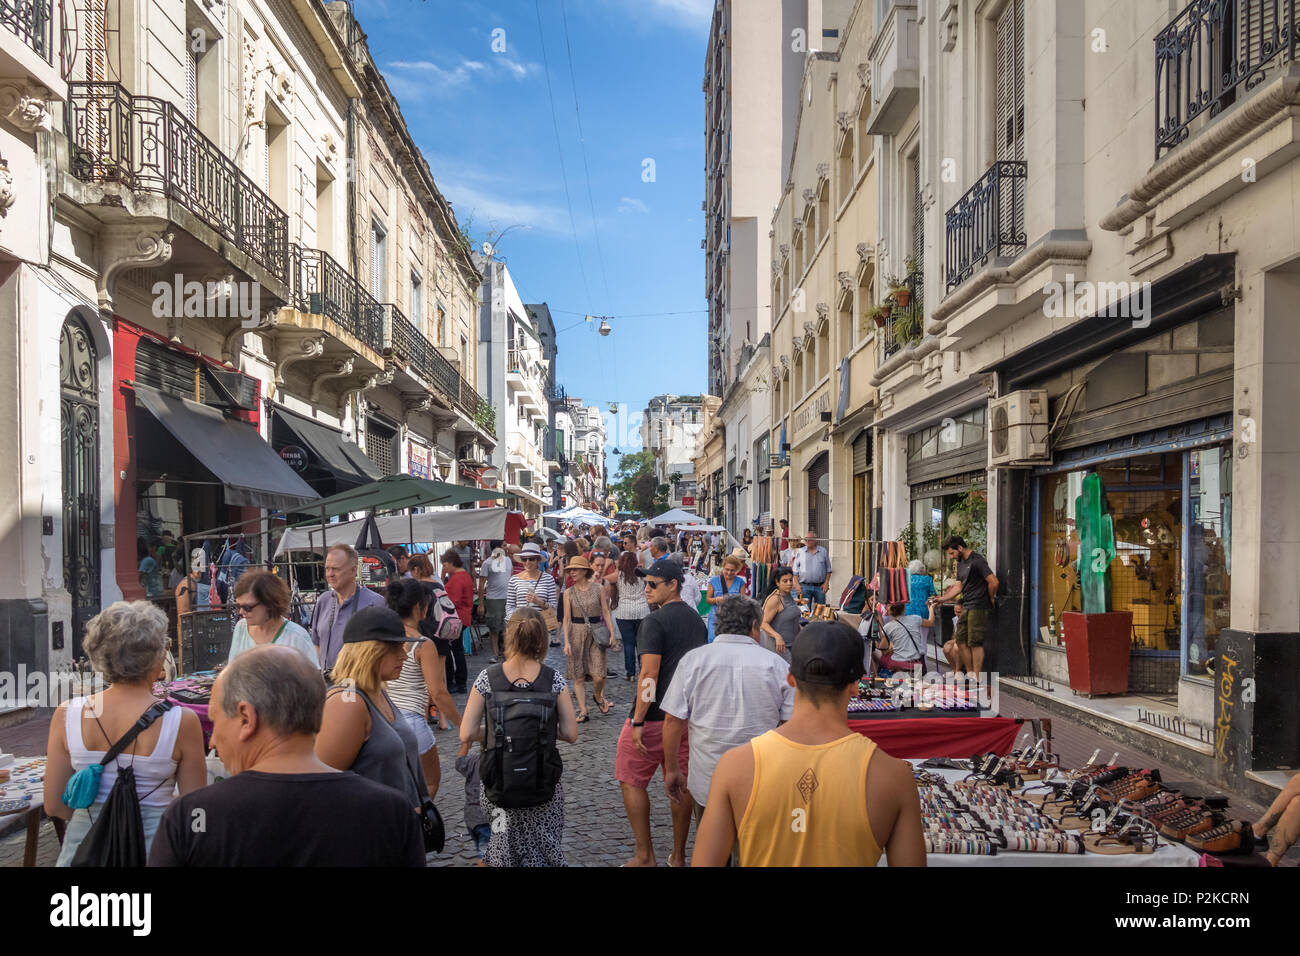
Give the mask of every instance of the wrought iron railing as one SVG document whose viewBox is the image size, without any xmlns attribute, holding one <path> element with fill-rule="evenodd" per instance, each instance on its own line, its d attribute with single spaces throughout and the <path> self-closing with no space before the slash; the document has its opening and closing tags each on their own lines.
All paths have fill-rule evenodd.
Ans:
<svg viewBox="0 0 1300 956">
<path fill-rule="evenodd" d="M 888 359 L 910 343 L 920 341 L 923 336 L 924 308 L 923 297 L 923 275 L 919 272 L 913 272 L 906 277 L 905 287 L 907 291 L 905 297 L 891 292 L 892 308 L 881 335 L 883 358 Z M 906 298 L 906 306 L 898 303 L 899 298 Z"/>
<path fill-rule="evenodd" d="M 384 350 L 406 362 L 426 382 L 433 387 L 449 406 L 459 407 L 465 414 L 490 433 L 495 434 L 495 409 L 460 373 L 457 369 L 419 330 L 396 306 L 386 303 L 380 306 L 385 329 Z"/>
<path fill-rule="evenodd" d="M 946 214 L 946 289 L 950 291 L 971 276 L 978 267 L 987 263 L 991 257 L 1013 256 L 1023 251 L 1027 242 L 1024 223 L 1025 191 L 1027 180 L 1027 163 L 1023 161 L 1000 161 L 992 164 L 988 170 Z"/>
<path fill-rule="evenodd" d="M 1237 101 L 1239 90 L 1248 91 L 1262 82 L 1269 67 L 1295 59 L 1300 42 L 1297 36 L 1296 9 L 1300 0 L 1193 0 L 1156 37 L 1155 156 L 1175 147 L 1189 136 L 1197 119 L 1214 117 Z"/>
<path fill-rule="evenodd" d="M 52 63 L 52 0 L 0 0 L 0 24 L 14 34 L 48 63 Z"/>
<path fill-rule="evenodd" d="M 384 351 L 384 307 L 371 296 L 350 273 L 327 253 L 294 244 L 290 256 L 293 264 L 291 285 L 294 304 L 299 310 L 328 317 L 344 330 L 378 353 Z"/>
<path fill-rule="evenodd" d="M 160 98 L 131 95 L 118 83 L 70 83 L 67 114 L 72 175 L 85 182 L 120 182 L 132 190 L 162 193 L 180 204 L 283 282 L 289 282 L 288 215 L 173 104 Z"/>
</svg>

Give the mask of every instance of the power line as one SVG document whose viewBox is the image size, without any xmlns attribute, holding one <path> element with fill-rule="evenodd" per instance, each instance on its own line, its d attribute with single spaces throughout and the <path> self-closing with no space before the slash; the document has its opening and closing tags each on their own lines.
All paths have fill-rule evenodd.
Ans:
<svg viewBox="0 0 1300 956">
<path fill-rule="evenodd" d="M 566 199 L 580 272 L 587 300 L 591 299 L 589 287 L 581 254 L 568 180 L 551 81 L 539 0 L 535 0 L 535 9 L 538 26 L 549 100 Z"/>
</svg>

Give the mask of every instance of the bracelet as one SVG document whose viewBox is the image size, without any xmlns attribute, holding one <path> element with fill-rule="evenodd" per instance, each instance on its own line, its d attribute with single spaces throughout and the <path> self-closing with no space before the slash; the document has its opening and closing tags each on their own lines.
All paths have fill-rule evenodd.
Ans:
<svg viewBox="0 0 1300 956">
<path fill-rule="evenodd" d="M 645 725 L 645 721 L 639 721 L 641 722 L 635 721 L 631 721 L 631 726 L 634 728 L 642 727 Z"/>
</svg>

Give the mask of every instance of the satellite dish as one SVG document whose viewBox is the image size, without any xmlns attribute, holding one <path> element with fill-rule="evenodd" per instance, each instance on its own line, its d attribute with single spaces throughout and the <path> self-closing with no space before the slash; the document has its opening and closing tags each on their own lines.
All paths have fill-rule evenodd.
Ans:
<svg viewBox="0 0 1300 956">
<path fill-rule="evenodd" d="M 829 472 L 821 476 L 818 481 L 817 486 L 818 491 L 823 494 L 829 495 L 830 491 L 830 477 Z"/>
<path fill-rule="evenodd" d="M 482 251 L 485 256 L 491 257 L 494 252 L 494 247 L 492 243 L 485 241 L 482 245 Z"/>
<path fill-rule="evenodd" d="M 500 470 L 494 467 L 489 467 L 483 471 L 480 477 L 483 484 L 489 488 L 495 488 L 500 479 Z"/>
</svg>

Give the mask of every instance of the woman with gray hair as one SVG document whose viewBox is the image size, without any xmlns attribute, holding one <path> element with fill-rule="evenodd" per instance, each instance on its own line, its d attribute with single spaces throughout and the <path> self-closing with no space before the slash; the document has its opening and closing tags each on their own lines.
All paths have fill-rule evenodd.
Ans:
<svg viewBox="0 0 1300 956">
<path fill-rule="evenodd" d="M 95 670 L 110 684 L 103 692 L 61 703 L 50 721 L 43 803 L 47 815 L 70 820 L 56 865 L 69 866 L 116 781 L 119 769 L 129 765 L 134 772 L 147 853 L 163 813 L 177 789 L 182 796 L 206 784 L 204 740 L 197 714 L 175 705 L 142 730 L 117 758 L 104 765 L 93 801 L 82 815 L 64 803 L 65 789 L 76 771 L 97 765 L 157 701 L 152 684 L 163 677 L 169 642 L 167 618 L 161 610 L 145 601 L 114 603 L 90 620 L 83 645 Z"/>
<path fill-rule="evenodd" d="M 932 576 L 926 572 L 925 564 L 920 559 L 914 559 L 906 566 L 909 573 L 908 584 L 908 600 L 904 613 L 906 617 L 914 615 L 925 622 L 931 618 L 931 611 L 928 602 L 929 598 L 937 593 Z M 924 649 L 933 630 L 933 625 L 923 623 L 921 634 L 922 659 L 924 659 Z"/>
</svg>

